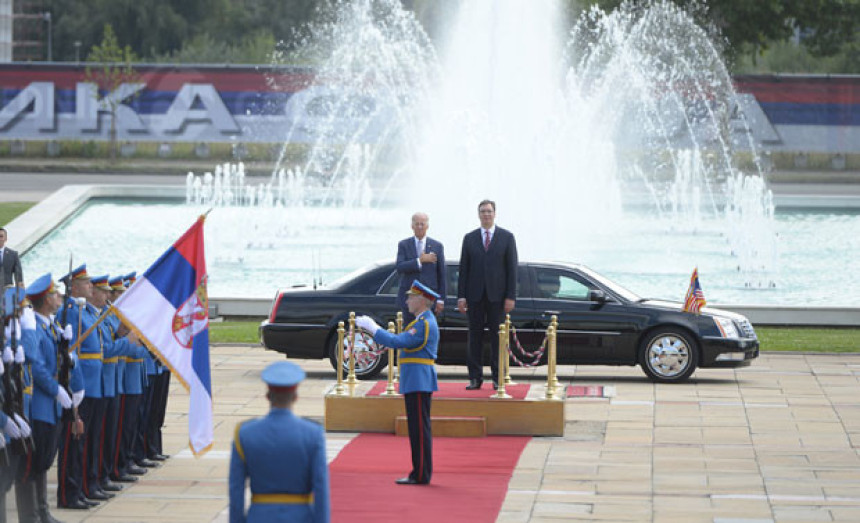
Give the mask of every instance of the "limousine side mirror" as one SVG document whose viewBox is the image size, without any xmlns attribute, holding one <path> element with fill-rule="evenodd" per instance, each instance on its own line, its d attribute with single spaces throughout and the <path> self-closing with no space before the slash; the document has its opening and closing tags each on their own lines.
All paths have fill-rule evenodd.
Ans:
<svg viewBox="0 0 860 523">
<path fill-rule="evenodd" d="M 595 289 L 590 289 L 587 296 L 589 301 L 596 302 L 600 304 L 606 303 L 607 299 L 606 295 L 603 290 Z"/>
</svg>

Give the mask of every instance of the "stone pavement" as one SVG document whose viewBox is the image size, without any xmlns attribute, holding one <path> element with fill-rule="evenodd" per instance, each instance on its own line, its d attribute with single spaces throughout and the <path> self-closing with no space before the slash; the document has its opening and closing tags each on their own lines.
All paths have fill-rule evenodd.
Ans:
<svg viewBox="0 0 860 523">
<path fill-rule="evenodd" d="M 605 385 L 611 397 L 567 399 L 565 437 L 535 439 L 528 445 L 514 473 L 498 522 L 503 523 L 572 521 L 739 522 L 806 521 L 860 521 L 860 404 L 857 400 L 860 354 L 816 355 L 765 353 L 752 367 L 738 370 L 699 370 L 686 385 L 654 385 L 637 368 L 559 366 L 559 380 L 577 385 Z M 165 450 L 174 457 L 106 504 L 86 512 L 55 510 L 55 517 L 67 522 L 226 522 L 228 461 L 233 428 L 239 420 L 263 414 L 267 408 L 259 370 L 283 356 L 252 346 L 219 346 L 211 348 L 215 407 L 215 442 L 213 450 L 198 460 L 187 450 L 187 393 L 173 380 L 165 433 Z M 324 416 L 322 393 L 335 379 L 327 361 L 299 361 L 310 377 L 300 390 L 297 413 L 319 420 Z M 515 380 L 539 384 L 546 369 L 514 369 Z M 329 457 L 333 457 L 354 435 L 328 433 Z M 440 367 L 441 379 L 466 381 L 464 368 Z M 9 493 L 9 521 L 15 521 L 13 494 Z"/>
</svg>

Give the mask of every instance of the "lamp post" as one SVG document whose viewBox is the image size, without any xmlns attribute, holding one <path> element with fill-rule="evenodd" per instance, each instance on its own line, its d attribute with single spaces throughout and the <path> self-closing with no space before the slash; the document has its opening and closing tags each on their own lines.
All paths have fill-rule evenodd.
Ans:
<svg viewBox="0 0 860 523">
<path fill-rule="evenodd" d="M 43 18 L 46 22 L 47 20 L 48 28 L 47 57 L 47 61 L 50 62 L 52 61 L 52 18 L 50 12 L 45 12 L 43 14 Z"/>
<path fill-rule="evenodd" d="M 75 42 L 74 40 L 75 54 L 75 59 L 76 63 L 80 63 L 80 53 L 81 41 L 77 40 Z"/>
</svg>

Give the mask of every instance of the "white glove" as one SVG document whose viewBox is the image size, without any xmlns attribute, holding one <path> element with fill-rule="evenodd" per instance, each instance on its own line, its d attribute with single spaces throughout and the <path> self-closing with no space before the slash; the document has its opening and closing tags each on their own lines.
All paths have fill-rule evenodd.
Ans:
<svg viewBox="0 0 860 523">
<path fill-rule="evenodd" d="M 371 318 L 368 316 L 364 315 L 356 318 L 355 325 L 364 330 L 369 332 L 373 337 L 381 327 Z"/>
<path fill-rule="evenodd" d="M 21 436 L 25 438 L 30 436 L 32 432 L 29 425 L 19 414 L 15 413 L 14 416 L 15 421 L 19 428 L 21 432 Z"/>
<path fill-rule="evenodd" d="M 62 333 L 63 338 L 67 341 L 71 341 L 73 337 L 73 330 L 71 325 L 67 324 L 64 329 Z"/>
<path fill-rule="evenodd" d="M 20 333 L 21 331 L 20 324 L 17 319 L 12 319 L 9 324 L 5 326 L 4 330 L 6 340 L 10 340 L 12 335 L 13 329 L 14 324 L 14 331 L 16 334 L 16 338 L 20 339 Z"/>
<path fill-rule="evenodd" d="M 2 376 L 5 372 L 5 367 L 2 361 L 2 359 L 0 359 L 0 376 Z"/>
<path fill-rule="evenodd" d="M 21 314 L 20 322 L 22 330 L 35 330 L 37 326 L 34 311 L 30 307 L 26 307 L 22 309 Z"/>
<path fill-rule="evenodd" d="M 85 390 L 79 390 L 81 391 L 74 392 L 72 396 L 72 402 L 74 407 L 78 407 L 84 398 L 85 396 Z"/>
<path fill-rule="evenodd" d="M 14 362 L 18 364 L 23 364 L 25 360 L 25 355 L 22 344 L 17 346 L 15 353 Z"/>
<path fill-rule="evenodd" d="M 75 301 L 78 306 L 82 307 L 86 306 L 87 300 L 86 302 L 86 298 L 82 297 L 77 297 L 79 298 L 75 298 Z"/>
<path fill-rule="evenodd" d="M 4 348 L 2 358 L 3 362 L 7 364 L 11 363 L 14 359 L 14 354 L 11 349 L 12 348 L 8 345 Z"/>
<path fill-rule="evenodd" d="M 20 429 L 12 418 L 7 418 L 6 423 L 2 430 L 12 439 L 20 438 L 22 434 Z"/>
<path fill-rule="evenodd" d="M 76 366 L 78 362 L 78 353 L 75 351 L 70 351 L 69 354 L 71 361 L 72 367 Z"/>
<path fill-rule="evenodd" d="M 63 387 L 59 387 L 58 392 L 56 396 L 57 401 L 59 402 L 63 409 L 68 409 L 72 407 L 72 402 L 67 391 Z"/>
</svg>

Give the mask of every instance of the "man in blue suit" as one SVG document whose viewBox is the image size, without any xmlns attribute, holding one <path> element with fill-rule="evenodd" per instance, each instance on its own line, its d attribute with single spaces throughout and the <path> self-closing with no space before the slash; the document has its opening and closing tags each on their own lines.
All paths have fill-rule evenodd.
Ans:
<svg viewBox="0 0 860 523">
<path fill-rule="evenodd" d="M 294 363 L 284 361 L 271 364 L 262 373 L 262 379 L 268 386 L 267 398 L 272 406 L 267 416 L 238 424 L 235 428 L 229 474 L 230 523 L 272 522 L 276 521 L 328 523 L 330 516 L 328 472 L 324 431 L 319 425 L 294 415 L 291 408 L 297 398 L 297 386 L 305 377 L 304 371 Z M 250 481 L 251 505 L 246 515 L 244 508 L 246 479 Z"/>
<path fill-rule="evenodd" d="M 480 389 L 483 379 L 483 344 L 485 328 L 489 331 L 491 344 L 491 371 L 495 389 L 498 385 L 498 328 L 503 319 L 503 315 L 514 309 L 516 296 L 518 256 L 514 235 L 509 231 L 495 225 L 496 202 L 484 200 L 478 206 L 481 227 L 466 234 L 463 239 L 458 282 L 458 311 L 468 314 L 469 334 L 467 361 L 470 382 L 466 389 Z"/>
<path fill-rule="evenodd" d="M 412 229 L 415 236 L 399 241 L 396 262 L 396 268 L 400 277 L 400 282 L 397 299 L 397 305 L 403 313 L 404 322 L 408 324 L 414 319 L 406 304 L 406 294 L 413 281 L 417 280 L 435 291 L 440 297 L 431 309 L 438 314 L 443 310 L 447 287 L 446 270 L 443 244 L 438 241 L 426 235 L 429 225 L 429 219 L 426 213 L 417 212 L 412 217 Z"/>
<path fill-rule="evenodd" d="M 400 364 L 400 392 L 404 395 L 412 456 L 412 470 L 408 476 L 397 480 L 396 484 L 429 484 L 432 473 L 432 435 L 430 414 L 432 393 L 438 389 L 437 375 L 435 367 L 439 337 L 439 330 L 435 317 L 430 309 L 441 296 L 415 279 L 408 292 L 407 305 L 416 319 L 406 326 L 401 334 L 394 335 L 381 328 L 369 316 L 362 316 L 356 319 L 356 325 L 370 333 L 378 344 L 395 349 L 399 349 L 398 359 Z"/>
</svg>

